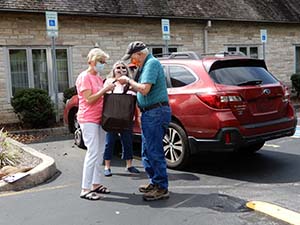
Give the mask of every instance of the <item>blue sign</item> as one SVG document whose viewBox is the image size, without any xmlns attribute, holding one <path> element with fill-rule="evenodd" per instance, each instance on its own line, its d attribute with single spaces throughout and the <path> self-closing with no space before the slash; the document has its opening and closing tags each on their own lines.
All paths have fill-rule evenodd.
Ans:
<svg viewBox="0 0 300 225">
<path fill-rule="evenodd" d="M 163 40 L 170 40 L 170 26 L 169 19 L 161 19 L 162 32 L 162 36 Z"/>
<path fill-rule="evenodd" d="M 266 43 L 267 41 L 267 30 L 265 29 L 261 29 L 263 30 L 260 30 L 261 41 L 262 43 Z"/>
<path fill-rule="evenodd" d="M 49 26 L 52 27 L 57 26 L 55 24 L 55 20 L 49 20 Z"/>
<path fill-rule="evenodd" d="M 58 37 L 58 25 L 57 12 L 48 11 L 47 10 L 45 14 L 46 16 L 46 29 L 48 37 Z"/>
</svg>

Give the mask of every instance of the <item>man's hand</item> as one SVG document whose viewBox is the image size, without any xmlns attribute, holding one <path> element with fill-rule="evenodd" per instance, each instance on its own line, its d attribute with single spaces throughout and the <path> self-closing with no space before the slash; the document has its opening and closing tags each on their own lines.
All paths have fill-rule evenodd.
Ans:
<svg viewBox="0 0 300 225">
<path fill-rule="evenodd" d="M 122 76 L 121 77 L 117 79 L 121 84 L 127 84 L 129 82 L 130 78 L 127 76 L 124 75 Z"/>
</svg>

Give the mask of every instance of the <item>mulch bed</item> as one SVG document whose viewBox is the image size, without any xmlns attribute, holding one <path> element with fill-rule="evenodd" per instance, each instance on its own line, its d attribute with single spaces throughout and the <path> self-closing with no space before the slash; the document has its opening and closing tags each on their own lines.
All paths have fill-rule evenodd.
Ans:
<svg viewBox="0 0 300 225">
<path fill-rule="evenodd" d="M 10 132 L 15 131 L 25 131 L 29 129 L 23 127 L 20 123 L 12 123 L 10 124 L 0 124 L 0 129 L 4 128 L 3 129 L 3 131 L 7 132 L 9 137 L 15 140 L 24 144 L 28 144 L 36 142 L 42 140 L 47 137 L 47 136 L 48 135 L 39 133 L 35 134 L 29 134 L 24 133 L 15 134 Z M 48 128 L 51 128 L 63 126 L 63 123 L 61 121 L 57 123 Z"/>
</svg>

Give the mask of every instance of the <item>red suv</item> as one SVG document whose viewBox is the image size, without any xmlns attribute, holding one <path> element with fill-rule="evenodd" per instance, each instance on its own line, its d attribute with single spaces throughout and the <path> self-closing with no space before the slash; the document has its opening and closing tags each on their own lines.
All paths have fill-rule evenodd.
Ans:
<svg viewBox="0 0 300 225">
<path fill-rule="evenodd" d="M 261 149 L 266 141 L 287 136 L 292 136 L 295 132 L 297 120 L 294 108 L 290 101 L 288 89 L 268 71 L 264 60 L 250 58 L 237 54 L 225 53 L 203 57 L 193 52 L 172 53 L 168 58 L 160 59 L 165 71 L 170 104 L 172 111 L 172 120 L 167 134 L 164 139 L 166 161 L 169 168 L 181 168 L 185 165 L 192 154 L 203 151 L 234 151 L 242 153 L 253 153 Z M 65 123 L 69 125 L 70 132 L 74 132 L 76 127 L 78 128 L 75 117 L 78 105 L 77 95 L 73 97 L 66 105 L 64 115 Z M 81 134 L 79 129 L 75 136 L 76 141 L 80 146 Z M 139 136 L 140 130 L 136 123 L 133 132 Z"/>
</svg>

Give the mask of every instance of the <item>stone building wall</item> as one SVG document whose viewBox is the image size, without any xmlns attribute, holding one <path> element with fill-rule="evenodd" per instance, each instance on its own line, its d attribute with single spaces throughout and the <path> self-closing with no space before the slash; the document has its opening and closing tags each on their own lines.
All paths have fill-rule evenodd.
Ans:
<svg viewBox="0 0 300 225">
<path fill-rule="evenodd" d="M 161 23 L 160 19 L 126 18 L 128 19 L 75 16 L 58 15 L 58 16 L 59 36 L 56 41 L 56 44 L 62 46 L 70 46 L 71 52 L 71 69 L 72 77 L 70 81 L 70 86 L 74 85 L 77 75 L 87 67 L 86 61 L 86 57 L 89 50 L 96 43 L 111 56 L 105 69 L 108 74 L 112 64 L 123 55 L 129 42 L 136 40 L 140 40 L 150 45 L 165 45 L 161 37 Z M 294 50 L 295 44 L 300 44 L 300 24 L 265 24 L 257 23 L 212 21 L 212 26 L 208 31 L 208 52 L 215 52 L 224 51 L 226 45 L 231 44 L 237 44 L 261 45 L 260 38 L 260 29 L 268 29 L 268 41 L 266 45 L 266 60 L 269 70 L 281 80 L 289 84 L 289 76 L 294 72 Z M 13 46 L 51 46 L 51 41 L 46 35 L 45 14 L 8 13 L 0 13 L 0 123 L 9 123 L 18 121 L 9 102 L 11 96 L 8 96 L 7 77 L 6 71 L 7 65 L 4 47 Z M 171 39 L 168 44 L 178 46 L 178 51 L 191 51 L 204 52 L 204 28 L 206 25 L 206 21 L 171 19 L 170 23 Z"/>
</svg>

